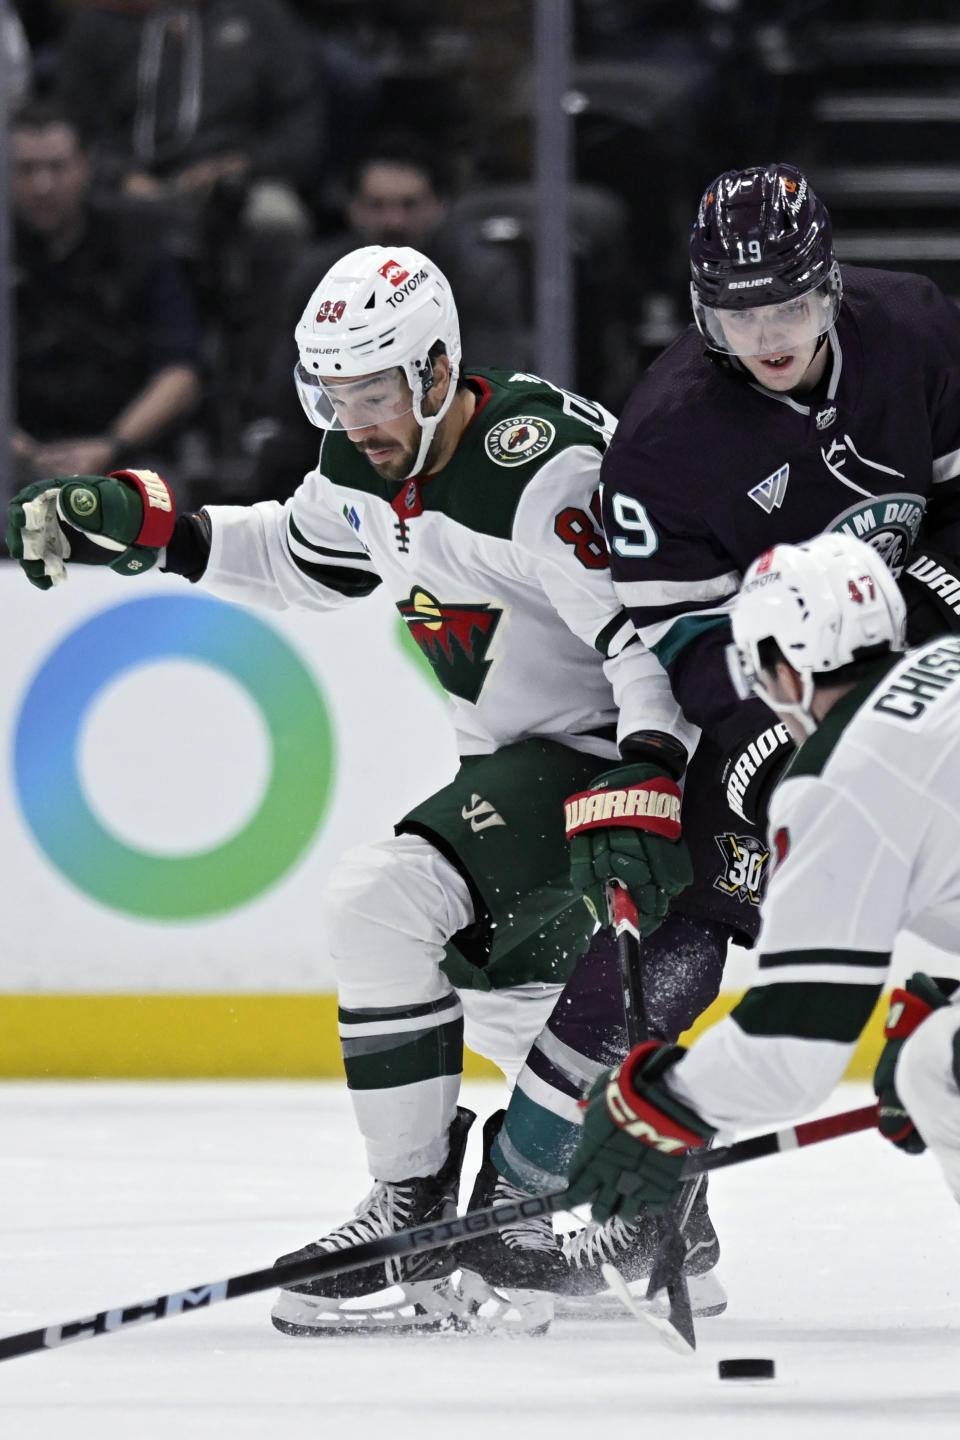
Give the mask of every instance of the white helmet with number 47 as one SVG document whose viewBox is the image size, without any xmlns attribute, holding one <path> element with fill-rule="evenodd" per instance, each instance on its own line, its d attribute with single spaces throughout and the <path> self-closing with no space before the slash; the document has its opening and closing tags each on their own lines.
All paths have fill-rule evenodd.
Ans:
<svg viewBox="0 0 960 1440">
<path fill-rule="evenodd" d="M 460 371 L 461 349 L 458 317 L 450 286 L 440 269 L 427 257 L 411 247 L 367 246 L 347 254 L 332 266 L 311 296 L 294 333 L 300 357 L 294 374 L 301 402 L 310 421 L 319 428 L 358 431 L 412 413 L 421 428 L 421 441 L 411 475 L 420 471 L 437 426 L 453 400 Z M 435 384 L 434 361 L 445 352 L 450 366 L 449 384 L 442 403 L 434 414 L 423 415 L 423 401 Z"/>
<path fill-rule="evenodd" d="M 809 714 L 815 679 L 887 650 L 900 652 L 905 646 L 906 609 L 899 587 L 879 552 L 861 540 L 841 533 L 826 533 L 800 545 L 778 544 L 758 557 L 748 568 L 732 611 L 733 644 L 727 648 L 728 663 L 733 683 L 741 699 L 754 694 L 774 705 L 762 675 L 773 662 L 764 641 L 774 641 L 781 655 L 802 678 L 802 695 L 796 708 L 776 701 L 776 710 L 795 709 L 808 733 L 815 727 Z"/>
</svg>

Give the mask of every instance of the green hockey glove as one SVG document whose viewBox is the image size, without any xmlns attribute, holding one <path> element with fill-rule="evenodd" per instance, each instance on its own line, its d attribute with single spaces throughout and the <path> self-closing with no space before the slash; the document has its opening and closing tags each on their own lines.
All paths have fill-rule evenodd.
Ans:
<svg viewBox="0 0 960 1440">
<path fill-rule="evenodd" d="M 947 1005 L 958 984 L 957 980 L 933 978 L 922 972 L 915 972 L 907 981 L 905 987 L 892 990 L 884 1033 L 886 1040 L 875 1071 L 873 1083 L 879 1101 L 878 1126 L 884 1137 L 909 1154 L 921 1154 L 926 1148 L 926 1144 L 901 1102 L 895 1087 L 895 1067 L 904 1042 L 933 1010 Z"/>
<path fill-rule="evenodd" d="M 692 865 L 681 834 L 679 786 L 660 767 L 647 763 L 633 763 L 605 772 L 594 780 L 589 790 L 570 797 L 565 804 L 566 830 L 570 845 L 572 887 L 583 892 L 586 903 L 601 924 L 606 923 L 606 884 L 614 880 L 623 882 L 637 907 L 642 935 L 652 933 L 665 918 L 671 900 L 693 881 Z"/>
<path fill-rule="evenodd" d="M 176 516 L 173 494 L 164 479 L 150 470 L 121 470 L 109 476 L 74 476 L 36 482 L 16 494 L 8 505 L 6 540 L 10 555 L 18 560 L 28 579 L 39 588 L 47 589 L 67 579 L 66 562 L 106 565 L 122 574 L 139 574 L 151 568 L 172 534 Z"/>
<path fill-rule="evenodd" d="M 681 1172 L 687 1151 L 700 1147 L 717 1132 L 694 1112 L 671 1096 L 661 1083 L 662 1077 L 685 1053 L 684 1047 L 651 1041 L 636 1046 L 619 1066 L 594 1082 L 582 1103 L 585 1113 L 579 1145 L 570 1166 L 564 1204 L 570 1206 L 591 1201 L 593 1219 L 601 1223 L 616 1214 L 628 1224 L 643 1210 L 653 1214 L 664 1214 L 675 1205 L 683 1182 Z"/>
</svg>

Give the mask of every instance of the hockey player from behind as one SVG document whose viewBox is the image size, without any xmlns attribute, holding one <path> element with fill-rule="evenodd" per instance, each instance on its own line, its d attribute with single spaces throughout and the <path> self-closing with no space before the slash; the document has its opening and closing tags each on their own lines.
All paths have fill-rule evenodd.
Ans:
<svg viewBox="0 0 960 1440">
<path fill-rule="evenodd" d="M 749 567 L 732 615 L 731 667 L 739 692 L 758 696 L 777 713 L 799 746 L 770 802 L 770 834 L 777 861 L 765 896 L 756 979 L 735 1010 L 690 1047 L 642 1044 L 591 1089 L 580 1146 L 571 1168 L 570 1203 L 592 1199 L 594 1216 L 633 1218 L 668 1208 L 678 1195 L 683 1157 L 713 1135 L 795 1119 L 820 1104 L 840 1080 L 886 980 L 895 938 L 904 929 L 956 954 L 960 946 L 960 635 L 945 635 L 904 653 L 905 601 L 878 552 L 848 535 L 823 535 L 804 545 L 777 545 Z M 892 996 L 884 1049 L 875 1075 L 880 1129 L 895 1144 L 914 1153 L 930 1145 L 956 1198 L 960 1200 L 960 1009 L 953 1003 L 957 982 L 916 974 Z"/>
<path fill-rule="evenodd" d="M 633 391 L 602 465 L 604 523 L 616 591 L 646 643 L 666 666 L 681 709 L 716 750 L 729 807 L 727 824 L 715 845 L 746 855 L 766 853 L 763 817 L 767 798 L 794 746 L 787 729 L 759 699 L 742 706 L 733 691 L 724 664 L 731 604 L 749 563 L 777 542 L 800 542 L 827 530 L 862 538 L 883 557 L 907 599 L 911 642 L 960 628 L 960 311 L 928 278 L 840 265 L 835 260 L 829 214 L 800 171 L 784 163 L 724 172 L 703 193 L 689 245 L 694 326 L 654 362 Z M 710 862 L 694 849 L 695 867 Z"/>
<path fill-rule="evenodd" d="M 620 987 L 609 933 L 598 931 L 581 897 L 615 874 L 626 882 L 644 918 L 647 1006 L 656 1033 L 675 1038 L 718 990 L 736 898 L 694 882 L 680 832 L 678 776 L 697 735 L 680 717 L 664 671 L 640 642 L 615 596 L 596 515 L 598 473 L 614 420 L 603 409 L 533 377 L 494 370 L 462 374 L 457 316 L 447 282 L 429 259 L 413 250 L 370 247 L 339 260 L 309 300 L 297 331 L 297 383 L 308 417 L 325 431 L 318 462 L 288 502 L 214 507 L 174 519 L 172 495 L 160 477 L 139 471 L 39 483 L 13 499 L 7 541 L 33 582 L 46 588 L 74 563 L 106 558 L 121 573 L 140 574 L 156 561 L 232 602 L 325 611 L 356 602 L 383 584 L 448 693 L 462 760 L 454 781 L 403 817 L 392 838 L 348 852 L 327 881 L 327 910 L 347 1082 L 375 1184 L 351 1218 L 297 1254 L 321 1253 L 453 1213 L 470 1115 L 457 1106 L 464 1039 L 513 1078 L 530 1052 L 503 1131 L 490 1121 L 473 1205 L 561 1185 L 577 1136 L 577 1099 L 585 1083 L 626 1052 Z M 375 1266 L 280 1293 L 273 1319 L 288 1334 L 434 1325 L 471 1314 L 492 1286 L 541 1292 L 526 1315 L 538 1324 L 551 1314 L 545 1291 L 599 1291 L 602 1251 L 590 1229 L 561 1246 L 548 1219 L 502 1232 L 490 1244 Z M 711 1271 L 719 1249 L 704 1205 L 690 1223 L 691 1270 Z M 649 1235 L 622 1236 L 620 1262 L 639 1273 L 648 1261 Z M 576 874 L 572 884 L 564 820 L 566 801 Z M 703 823 L 685 804 L 684 827 Z M 463 1265 L 460 1289 L 446 1279 Z"/>
</svg>

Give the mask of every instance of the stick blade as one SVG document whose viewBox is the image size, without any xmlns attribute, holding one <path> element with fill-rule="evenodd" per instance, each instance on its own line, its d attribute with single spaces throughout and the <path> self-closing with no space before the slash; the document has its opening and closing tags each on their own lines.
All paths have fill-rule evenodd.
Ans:
<svg viewBox="0 0 960 1440">
<path fill-rule="evenodd" d="M 696 1342 L 688 1296 L 685 1316 L 682 1308 L 671 1303 L 665 1289 L 651 1299 L 638 1300 L 630 1291 L 620 1272 L 612 1264 L 604 1263 L 601 1270 L 609 1289 L 630 1313 L 648 1327 L 661 1342 L 676 1353 L 688 1358 L 696 1352 Z"/>
</svg>

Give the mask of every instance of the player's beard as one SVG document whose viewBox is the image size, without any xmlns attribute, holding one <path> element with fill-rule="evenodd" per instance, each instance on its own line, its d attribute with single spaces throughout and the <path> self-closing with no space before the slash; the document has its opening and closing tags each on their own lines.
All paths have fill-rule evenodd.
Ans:
<svg viewBox="0 0 960 1440">
<path fill-rule="evenodd" d="M 373 460 L 365 448 L 360 446 L 361 452 L 379 476 L 385 480 L 398 482 L 406 478 L 414 462 L 416 453 L 414 449 L 402 445 L 397 442 L 391 442 L 389 448 L 391 452 L 390 457 L 378 462 Z"/>
<path fill-rule="evenodd" d="M 410 473 L 416 458 L 420 443 L 420 430 L 411 446 L 395 440 L 389 441 L 389 447 L 393 452 L 389 459 L 377 463 L 371 459 L 366 446 L 358 447 L 379 476 L 387 481 L 400 482 L 411 477 Z M 441 435 L 443 427 L 442 422 L 434 433 L 423 462 L 417 474 L 429 474 L 433 464 L 442 447 Z M 375 451 L 378 447 L 374 445 L 369 448 Z"/>
</svg>

